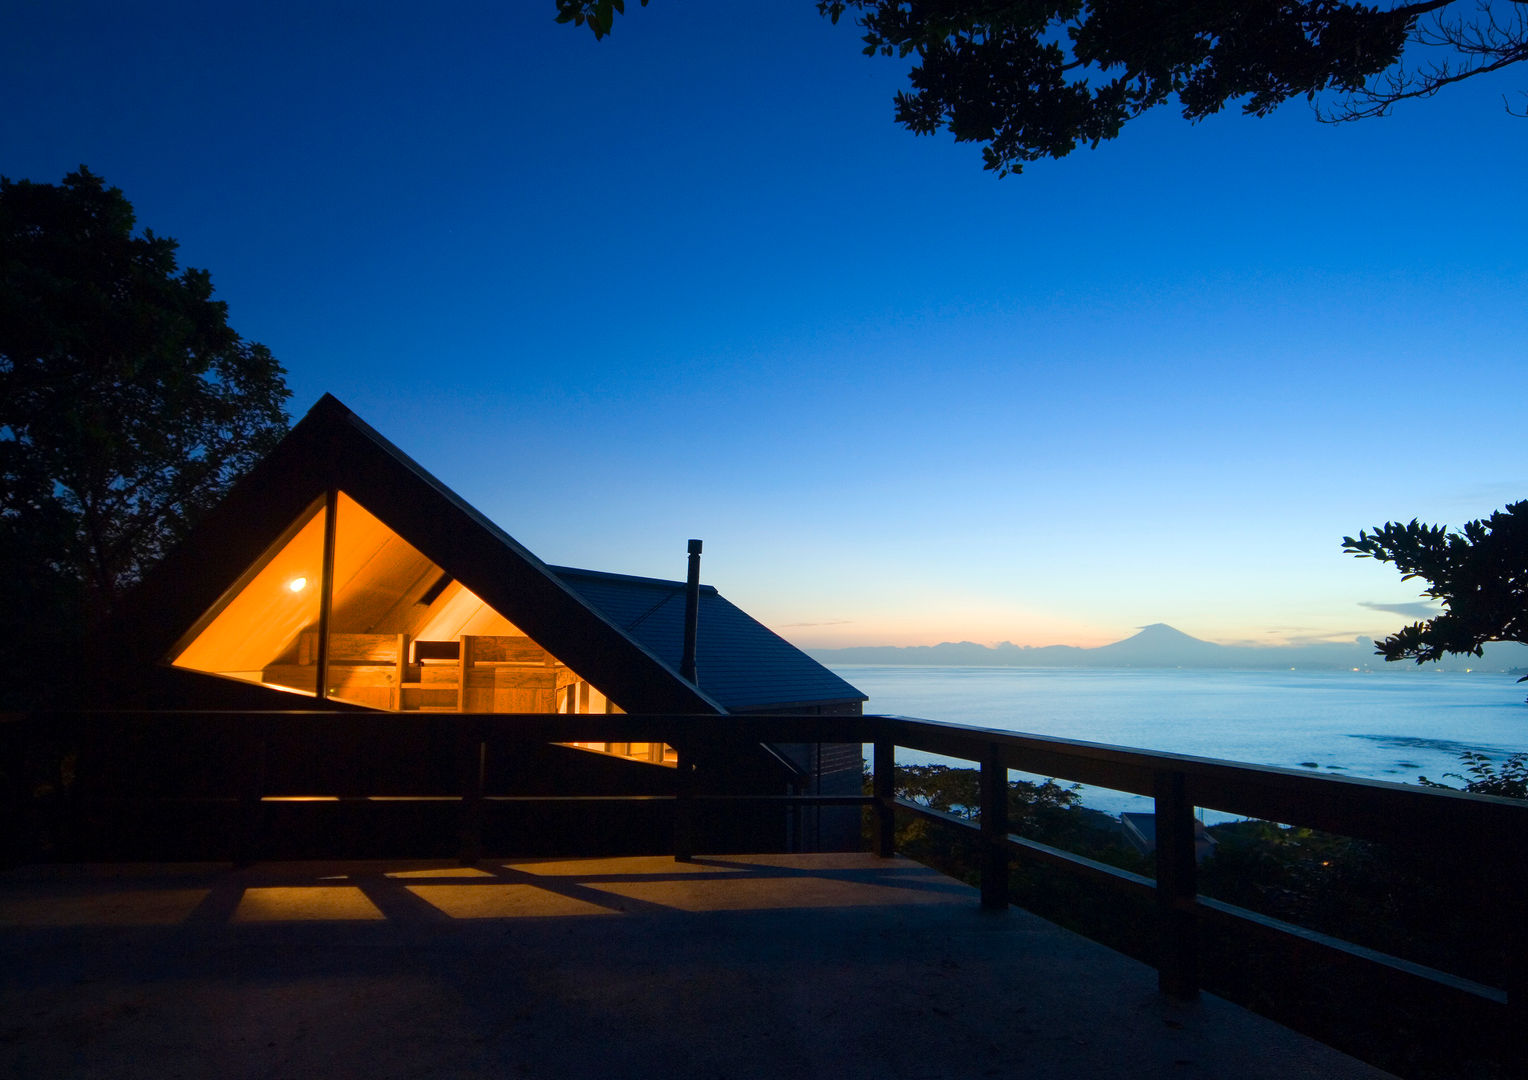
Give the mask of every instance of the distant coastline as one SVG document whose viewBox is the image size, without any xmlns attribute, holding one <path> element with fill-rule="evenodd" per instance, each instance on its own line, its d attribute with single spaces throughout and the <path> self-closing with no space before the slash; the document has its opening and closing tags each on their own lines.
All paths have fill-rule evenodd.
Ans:
<svg viewBox="0 0 1528 1080">
<path fill-rule="evenodd" d="M 1299 669 L 1313 670 L 1521 672 L 1528 669 L 1528 646 L 1512 643 L 1487 644 L 1484 657 L 1458 656 L 1434 664 L 1388 663 L 1375 654 L 1373 640 L 1362 636 L 1351 642 L 1282 646 L 1227 646 L 1197 639 L 1162 623 L 1149 625 L 1127 639 L 1094 648 L 1060 645 L 1020 646 L 1005 642 L 992 646 L 966 641 L 926 646 L 867 646 L 803 650 L 826 665 L 1116 668 Z"/>
</svg>

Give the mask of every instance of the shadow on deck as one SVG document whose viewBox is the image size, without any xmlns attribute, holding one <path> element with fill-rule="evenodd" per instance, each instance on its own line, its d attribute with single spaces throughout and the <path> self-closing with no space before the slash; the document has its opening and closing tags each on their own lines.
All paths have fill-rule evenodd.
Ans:
<svg viewBox="0 0 1528 1080">
<path fill-rule="evenodd" d="M 977 891 L 916 863 L 861 854 L 721 856 L 681 864 L 668 857 L 482 862 L 472 868 L 417 861 L 28 867 L 0 873 L 0 1076 L 97 1077 L 560 1077 L 979 1077 L 1357 1078 L 1387 1075 L 1211 995 L 1186 1004 L 1161 995 L 1155 970 L 1019 910 L 983 910 Z"/>
</svg>

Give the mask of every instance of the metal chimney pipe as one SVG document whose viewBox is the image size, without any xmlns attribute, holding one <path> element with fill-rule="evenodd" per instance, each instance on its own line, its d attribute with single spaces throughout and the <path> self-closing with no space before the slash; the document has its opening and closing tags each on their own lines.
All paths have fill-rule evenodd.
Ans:
<svg viewBox="0 0 1528 1080">
<path fill-rule="evenodd" d="M 696 660 L 699 596 L 699 572 L 702 541 L 694 538 L 688 540 L 688 573 L 686 593 L 683 652 L 680 667 L 681 677 L 697 686 Z"/>
</svg>

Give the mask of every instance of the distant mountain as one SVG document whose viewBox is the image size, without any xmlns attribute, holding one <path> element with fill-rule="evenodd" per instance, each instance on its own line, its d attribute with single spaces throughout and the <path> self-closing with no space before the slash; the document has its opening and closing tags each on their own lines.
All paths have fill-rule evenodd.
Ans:
<svg viewBox="0 0 1528 1080">
<path fill-rule="evenodd" d="M 1102 664 L 1124 667 L 1226 667 L 1227 653 L 1237 651 L 1195 638 L 1163 623 L 1156 623 L 1145 627 L 1128 639 L 1085 651 L 1088 665 Z"/>
<path fill-rule="evenodd" d="M 1351 642 L 1285 646 L 1227 646 L 1201 640 L 1158 622 L 1121 641 L 1093 648 L 1058 645 L 1040 647 L 1018 646 L 1008 642 L 987 646 L 968 641 L 947 642 L 932 646 L 874 646 L 804 650 L 826 665 L 969 666 L 1026 667 L 1301 669 L 1314 670 L 1416 670 L 1415 664 L 1388 664 L 1375 655 L 1372 639 L 1360 637 Z M 1486 646 L 1484 658 L 1458 657 L 1425 667 L 1446 670 L 1528 670 L 1528 646 L 1505 643 Z"/>
</svg>

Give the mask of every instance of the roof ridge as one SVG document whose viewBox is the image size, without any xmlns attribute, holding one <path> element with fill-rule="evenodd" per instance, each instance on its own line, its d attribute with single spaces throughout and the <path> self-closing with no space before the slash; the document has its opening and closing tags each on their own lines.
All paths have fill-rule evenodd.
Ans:
<svg viewBox="0 0 1528 1080">
<path fill-rule="evenodd" d="M 670 587 L 683 591 L 686 586 L 685 582 L 681 581 L 595 570 L 547 564 L 547 569 L 559 577 L 569 574 L 593 578 Z M 701 584 L 699 588 L 702 593 L 718 594 L 717 588 L 712 585 Z"/>
</svg>

